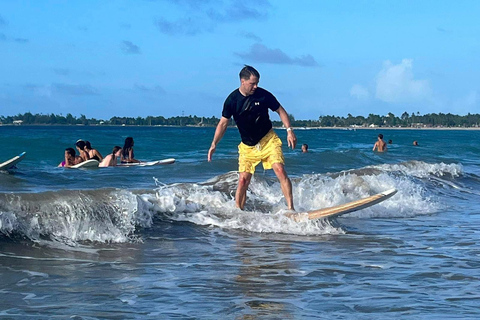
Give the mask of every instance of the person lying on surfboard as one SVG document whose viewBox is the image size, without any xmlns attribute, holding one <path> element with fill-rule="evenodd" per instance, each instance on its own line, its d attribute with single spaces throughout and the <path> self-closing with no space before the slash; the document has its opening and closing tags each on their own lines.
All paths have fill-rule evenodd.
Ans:
<svg viewBox="0 0 480 320">
<path fill-rule="evenodd" d="M 106 167 L 113 166 L 117 166 L 117 158 L 121 156 L 122 150 L 123 149 L 119 146 L 115 146 L 113 149 L 112 153 L 106 156 L 99 165 L 99 167 Z"/>
<path fill-rule="evenodd" d="M 60 167 L 70 167 L 82 162 L 83 162 L 83 159 L 81 157 L 77 156 L 75 150 L 72 148 L 66 148 L 64 153 L 65 159 L 57 166 Z"/>
<path fill-rule="evenodd" d="M 121 157 L 121 163 L 140 163 L 141 161 L 135 159 L 134 156 L 133 148 L 134 144 L 134 141 L 132 137 L 127 137 L 125 140 L 124 146 L 122 150 Z"/>
<path fill-rule="evenodd" d="M 262 88 L 258 87 L 260 76 L 258 71 L 252 67 L 246 65 L 240 72 L 240 87 L 232 92 L 226 99 L 223 107 L 222 116 L 217 126 L 208 154 L 208 161 L 212 161 L 212 156 L 218 144 L 224 135 L 228 125 L 229 119 L 233 116 L 241 136 L 242 142 L 238 145 L 239 159 L 239 179 L 235 197 L 237 207 L 243 210 L 246 202 L 246 193 L 256 166 L 262 161 L 264 169 L 273 169 L 279 181 L 289 209 L 294 210 L 292 190 L 292 184 L 284 168 L 284 158 L 282 150 L 282 142 L 272 128 L 272 123 L 269 117 L 269 109 L 278 113 L 286 129 L 288 146 L 295 148 L 297 140 L 291 127 L 288 115 L 273 94 Z"/>
</svg>

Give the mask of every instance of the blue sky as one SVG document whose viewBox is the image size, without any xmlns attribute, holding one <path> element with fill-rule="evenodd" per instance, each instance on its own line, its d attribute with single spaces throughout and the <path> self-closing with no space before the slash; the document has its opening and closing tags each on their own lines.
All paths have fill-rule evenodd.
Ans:
<svg viewBox="0 0 480 320">
<path fill-rule="evenodd" d="M 479 113 L 480 97 L 480 1 L 383 1 L 251 0 L 233 1 L 227 0 L 45 1 L 16 1 L 0 0 L 0 115 L 14 115 L 25 112 L 85 115 L 89 118 L 108 119 L 113 116 L 166 116 L 192 115 L 220 117 L 225 97 L 239 85 L 238 72 L 245 63 L 254 66 L 261 74 L 260 85 L 273 93 L 288 112 L 298 119 L 316 119 L 323 115 L 343 116 L 393 113 L 398 116 L 404 113 Z"/>
</svg>

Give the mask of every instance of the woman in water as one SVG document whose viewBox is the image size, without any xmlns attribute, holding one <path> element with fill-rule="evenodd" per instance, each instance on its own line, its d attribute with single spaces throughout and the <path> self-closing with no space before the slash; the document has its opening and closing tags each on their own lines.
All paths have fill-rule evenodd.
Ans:
<svg viewBox="0 0 480 320">
<path fill-rule="evenodd" d="M 65 159 L 57 166 L 60 167 L 70 167 L 83 161 L 81 158 L 81 157 L 76 156 L 76 153 L 74 149 L 72 148 L 66 148 L 64 153 Z"/>
<path fill-rule="evenodd" d="M 115 146 L 111 154 L 107 155 L 99 165 L 99 167 L 103 167 L 116 166 L 117 164 L 117 158 L 121 156 L 122 148 L 118 146 Z"/>
<path fill-rule="evenodd" d="M 86 161 L 90 159 L 90 157 L 87 151 L 86 150 L 86 145 L 85 141 L 81 140 L 78 140 L 75 145 L 79 153 L 79 155 L 82 159 L 82 161 Z"/>
<path fill-rule="evenodd" d="M 85 145 L 86 145 L 85 149 L 86 151 L 89 155 L 90 159 L 94 159 L 100 162 L 103 160 L 103 157 L 97 149 L 93 149 L 89 141 L 85 141 Z"/>
<path fill-rule="evenodd" d="M 140 163 L 140 161 L 135 159 L 134 158 L 134 154 L 133 150 L 134 142 L 132 137 L 128 137 L 125 139 L 125 143 L 121 154 L 121 163 Z"/>
</svg>

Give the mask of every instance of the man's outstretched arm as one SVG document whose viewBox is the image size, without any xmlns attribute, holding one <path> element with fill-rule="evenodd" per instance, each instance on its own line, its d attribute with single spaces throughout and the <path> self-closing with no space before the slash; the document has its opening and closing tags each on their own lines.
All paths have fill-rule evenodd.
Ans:
<svg viewBox="0 0 480 320">
<path fill-rule="evenodd" d="M 217 126 L 211 146 L 208 152 L 208 161 L 210 162 L 212 158 L 213 153 L 216 151 L 216 147 L 217 145 L 223 137 L 226 131 L 228 124 L 229 119 L 226 118 L 222 116 Z"/>
</svg>

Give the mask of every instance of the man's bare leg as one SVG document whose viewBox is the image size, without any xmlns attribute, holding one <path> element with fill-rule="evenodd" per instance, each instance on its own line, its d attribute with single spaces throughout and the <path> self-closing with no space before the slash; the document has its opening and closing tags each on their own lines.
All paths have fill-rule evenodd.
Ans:
<svg viewBox="0 0 480 320">
<path fill-rule="evenodd" d="M 251 180 L 252 174 L 251 174 L 247 172 L 240 172 L 239 175 L 238 185 L 237 187 L 235 199 L 236 199 L 236 206 L 242 210 L 243 210 L 245 205 L 246 199 L 246 193 Z"/>
<path fill-rule="evenodd" d="M 281 188 L 285 198 L 289 210 L 294 210 L 292 190 L 292 185 L 290 180 L 288 177 L 283 164 L 277 163 L 273 163 L 272 167 L 281 185 Z"/>
</svg>

